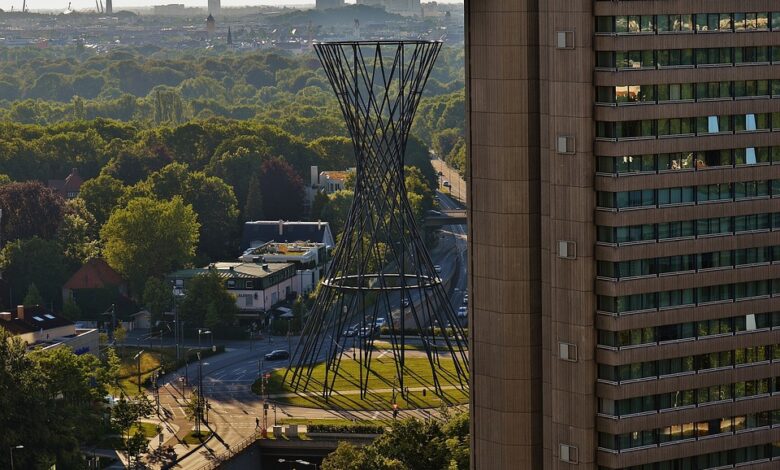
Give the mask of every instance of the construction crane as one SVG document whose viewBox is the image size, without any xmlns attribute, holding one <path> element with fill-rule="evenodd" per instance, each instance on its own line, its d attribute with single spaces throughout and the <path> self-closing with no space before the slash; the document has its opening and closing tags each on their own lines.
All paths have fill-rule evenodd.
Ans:
<svg viewBox="0 0 780 470">
<path fill-rule="evenodd" d="M 27 12 L 26 0 L 23 0 L 22 11 L 23 13 Z"/>
<path fill-rule="evenodd" d="M 105 10 L 104 9 L 102 0 L 95 0 L 96 8 L 97 13 L 104 13 Z"/>
</svg>

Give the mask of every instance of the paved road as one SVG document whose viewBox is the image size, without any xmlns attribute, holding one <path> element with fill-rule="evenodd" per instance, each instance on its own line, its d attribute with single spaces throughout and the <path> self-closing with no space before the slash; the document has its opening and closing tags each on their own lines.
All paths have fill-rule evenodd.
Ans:
<svg viewBox="0 0 780 470">
<path fill-rule="evenodd" d="M 258 376 L 260 368 L 264 371 L 287 366 L 287 361 L 267 362 L 261 360 L 262 356 L 274 349 L 295 349 L 299 338 L 274 337 L 270 343 L 266 340 L 255 341 L 251 349 L 248 341 L 232 341 L 226 343 L 226 352 L 204 360 L 202 365 L 203 381 L 203 392 L 210 405 L 209 422 L 216 435 L 202 448 L 182 460 L 178 468 L 195 470 L 207 467 L 215 458 L 226 455 L 256 433 L 257 420 L 262 420 L 263 401 L 251 391 L 251 386 Z M 449 294 L 455 310 L 461 305 L 466 288 L 467 247 L 465 226 L 447 226 L 442 228 L 439 247 L 432 254 L 433 262 L 442 266 L 442 278 L 451 278 Z M 391 412 L 368 411 L 352 412 L 314 409 L 290 406 L 278 406 L 269 409 L 268 424 L 273 424 L 275 418 L 321 419 L 337 417 L 351 419 L 388 419 L 392 417 Z M 167 390 L 166 398 L 160 397 L 164 405 L 173 411 L 181 423 L 183 397 L 190 393 L 189 389 L 182 389 L 179 377 L 187 375 L 191 383 L 195 384 L 199 373 L 197 364 L 191 364 L 186 371 L 182 369 L 168 374 L 161 379 Z M 438 192 L 442 209 L 451 209 L 461 207 L 446 194 Z M 406 410 L 401 412 L 401 416 L 427 417 L 432 411 L 425 410 Z M 466 187 L 458 177 L 449 177 L 454 189 Z M 132 344 L 137 340 L 131 339 L 127 343 Z"/>
<path fill-rule="evenodd" d="M 467 187 L 463 178 L 452 168 L 442 160 L 438 159 L 432 159 L 431 162 L 435 170 L 442 173 L 439 184 L 443 184 L 445 180 L 450 183 L 450 187 L 439 186 L 441 191 L 446 193 L 462 203 L 465 204 L 467 200 Z"/>
<path fill-rule="evenodd" d="M 455 250 L 454 255 L 457 259 L 457 265 L 459 269 L 453 273 L 453 278 L 450 287 L 450 297 L 453 308 L 456 310 L 463 304 L 464 296 L 467 291 L 467 233 L 467 229 L 465 225 L 452 225 L 442 227 L 442 233 L 454 239 Z M 454 201 L 447 195 L 441 192 L 437 192 L 441 208 L 446 210 L 451 209 L 462 208 L 459 204 Z"/>
</svg>

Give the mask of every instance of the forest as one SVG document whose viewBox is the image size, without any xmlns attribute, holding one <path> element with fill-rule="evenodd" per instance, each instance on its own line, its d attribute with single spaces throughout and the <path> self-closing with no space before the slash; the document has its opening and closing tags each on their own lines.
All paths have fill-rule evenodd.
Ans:
<svg viewBox="0 0 780 470">
<path fill-rule="evenodd" d="M 127 278 L 138 301 L 151 278 L 157 281 L 174 269 L 235 257 L 244 220 L 311 218 L 331 221 L 337 232 L 351 197 L 349 190 L 318 198 L 309 212 L 304 206 L 303 191 L 312 164 L 323 170 L 341 170 L 354 166 L 354 152 L 336 102 L 314 53 L 212 51 L 196 55 L 152 47 L 117 49 L 107 54 L 77 47 L 53 49 L 0 49 L 0 206 L 3 210 L 1 266 L 10 289 L 9 305 L 40 301 L 73 317 L 83 314 L 76 305 L 62 305 L 60 287 L 84 261 L 102 255 Z M 407 150 L 407 185 L 418 219 L 430 208 L 437 178 L 429 161 L 431 151 L 463 170 L 464 140 L 463 50 L 444 48 L 437 63 L 419 109 Z M 74 168 L 85 181 L 77 198 L 64 200 L 47 187 L 48 181 L 65 178 Z"/>
</svg>

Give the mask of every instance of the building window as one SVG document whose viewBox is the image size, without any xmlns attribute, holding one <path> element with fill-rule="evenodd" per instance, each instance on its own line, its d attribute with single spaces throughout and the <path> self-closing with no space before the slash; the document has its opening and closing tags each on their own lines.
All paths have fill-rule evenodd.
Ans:
<svg viewBox="0 0 780 470">
<path fill-rule="evenodd" d="M 578 448 L 567 444 L 559 444 L 559 452 L 560 460 L 572 464 L 578 464 Z"/>
</svg>

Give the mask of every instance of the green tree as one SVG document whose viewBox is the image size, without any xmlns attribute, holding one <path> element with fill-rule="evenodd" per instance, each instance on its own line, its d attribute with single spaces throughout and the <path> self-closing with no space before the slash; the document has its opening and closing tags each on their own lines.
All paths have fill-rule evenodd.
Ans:
<svg viewBox="0 0 780 470">
<path fill-rule="evenodd" d="M 349 138 L 340 136 L 328 136 L 315 139 L 308 146 L 317 153 L 322 159 L 322 163 L 323 169 L 336 170 L 342 170 L 352 167 L 356 165 L 353 143 Z"/>
<path fill-rule="evenodd" d="M 322 470 L 369 470 L 373 469 L 414 470 L 467 470 L 469 466 L 469 422 L 468 413 L 460 413 L 453 416 L 445 416 L 446 421 L 430 420 L 424 421 L 413 418 L 394 421 L 389 429 L 372 443 L 361 448 L 342 442 L 336 450 L 327 456 L 322 463 Z"/>
<path fill-rule="evenodd" d="M 159 87 L 153 92 L 154 100 L 154 122 L 158 124 L 165 123 L 181 123 L 184 119 L 184 106 L 181 95 L 178 90 L 164 87 Z"/>
<path fill-rule="evenodd" d="M 167 199 L 178 195 L 182 197 L 185 203 L 190 204 L 197 215 L 200 223 L 200 240 L 199 253 L 212 260 L 228 255 L 237 244 L 235 235 L 238 216 L 237 203 L 232 189 L 219 178 L 207 175 L 203 172 L 189 172 L 187 166 L 179 163 L 173 163 L 154 173 L 140 186 L 141 189 L 148 188 L 157 198 Z"/>
<path fill-rule="evenodd" d="M 78 198 L 84 201 L 86 209 L 94 216 L 96 225 L 100 227 L 106 222 L 117 205 L 119 200 L 125 194 L 125 189 L 121 181 L 108 175 L 99 175 L 101 176 L 87 180 L 80 189 Z"/>
<path fill-rule="evenodd" d="M 379 454 L 375 449 L 366 447 L 362 448 L 346 442 L 340 442 L 335 450 L 324 459 L 320 468 L 323 470 L 412 470 L 416 467 L 408 467 L 398 460 L 385 457 Z"/>
<path fill-rule="evenodd" d="M 431 209 L 433 205 L 433 191 L 430 186 L 426 182 L 422 173 L 418 167 L 405 166 L 405 183 L 407 194 L 413 213 L 419 225 L 422 223 L 426 211 Z"/>
<path fill-rule="evenodd" d="M 22 341 L 12 337 L 4 328 L 0 328 L 0 390 L 3 398 L 0 403 L 0 447 L 7 449 L 12 446 L 21 445 L 35 452 L 20 452 L 13 455 L 16 468 L 50 468 L 54 463 L 59 468 L 85 468 L 81 447 L 96 443 L 105 434 L 101 425 L 103 409 L 101 405 L 106 394 L 107 374 L 105 368 L 96 357 L 90 354 L 76 355 L 68 348 L 35 351 L 28 353 Z M 0 467 L 10 467 L 8 452 L 0 453 Z"/>
<path fill-rule="evenodd" d="M 261 163 L 270 158 L 268 145 L 257 136 L 241 136 L 236 138 L 224 141 L 219 146 L 206 171 L 210 174 L 219 177 L 233 188 L 236 198 L 240 203 L 245 204 L 252 184 L 252 180 L 255 179 L 260 170 Z"/>
<path fill-rule="evenodd" d="M 2 227 L 3 241 L 30 238 L 36 236 L 46 239 L 54 238 L 62 221 L 64 213 L 64 200 L 50 189 L 37 182 L 26 182 L 24 183 L 13 183 L 0 186 L 0 209 L 2 209 Z"/>
<path fill-rule="evenodd" d="M 0 253 L 0 266 L 11 290 L 10 303 L 14 305 L 23 299 L 23 295 L 31 284 L 35 284 L 45 304 L 49 305 L 53 302 L 57 307 L 61 301 L 61 288 L 67 277 L 66 263 L 61 245 L 57 242 L 36 237 L 26 240 L 18 240 L 7 244 Z"/>
<path fill-rule="evenodd" d="M 66 202 L 63 221 L 59 228 L 58 238 L 64 250 L 65 257 L 72 266 L 78 266 L 93 258 L 98 257 L 100 253 L 97 222 L 95 218 L 88 210 L 82 199 L 76 198 Z"/>
<path fill-rule="evenodd" d="M 185 205 L 182 199 L 177 196 L 169 201 L 161 201 L 150 198 L 137 198 L 130 201 L 126 207 L 113 212 L 101 231 L 101 238 L 105 247 L 104 254 L 109 264 L 129 279 L 134 291 L 141 293 L 148 277 L 160 277 L 182 266 L 191 260 L 194 254 L 198 239 L 199 224 L 191 206 Z"/>
<path fill-rule="evenodd" d="M 131 427 L 136 424 L 142 419 L 151 416 L 154 412 L 154 408 L 145 395 L 140 395 L 134 400 L 127 400 L 123 395 L 111 411 L 111 423 L 128 441 L 131 437 L 130 432 Z"/>
<path fill-rule="evenodd" d="M 153 323 L 161 319 L 165 312 L 171 309 L 174 300 L 172 290 L 170 284 L 163 280 L 155 277 L 150 277 L 146 282 L 143 294 L 143 301 L 145 306 L 151 314 Z"/>
<path fill-rule="evenodd" d="M 319 216 L 330 224 L 333 233 L 337 235 L 341 233 L 345 225 L 354 196 L 354 192 L 347 190 L 341 190 L 331 193 L 328 197 L 327 203 L 322 208 Z"/>
<path fill-rule="evenodd" d="M 43 305 L 44 303 L 43 299 L 38 289 L 34 283 L 29 286 L 22 305 L 28 306 Z"/>
<path fill-rule="evenodd" d="M 129 461 L 135 461 L 137 465 L 140 461 L 140 456 L 148 450 L 148 441 L 141 430 L 135 432 L 132 436 L 125 441 L 125 448 Z"/>
<path fill-rule="evenodd" d="M 262 192 L 258 176 L 254 175 L 251 179 L 247 193 L 244 207 L 242 217 L 246 221 L 261 220 L 263 216 L 263 201 Z"/>
<path fill-rule="evenodd" d="M 122 348 L 125 343 L 127 336 L 127 331 L 122 325 L 118 325 L 113 331 L 113 338 L 116 344 L 120 345 Z"/>
<path fill-rule="evenodd" d="M 71 298 L 68 298 L 63 304 L 62 315 L 66 318 L 73 321 L 80 319 L 81 315 L 81 310 L 77 303 Z"/>
<path fill-rule="evenodd" d="M 188 281 L 184 297 L 179 304 L 179 311 L 181 318 L 190 324 L 199 327 L 214 327 L 231 325 L 239 311 L 237 306 L 235 297 L 226 290 L 224 279 L 215 272 L 210 272 L 196 276 Z M 212 325 L 206 325 L 207 320 Z"/>
<path fill-rule="evenodd" d="M 282 219 L 287 220 L 299 220 L 303 212 L 303 203 L 304 191 L 302 179 L 285 160 L 280 157 L 263 162 L 259 178 L 263 196 L 263 215 L 270 220 Z"/>
</svg>

